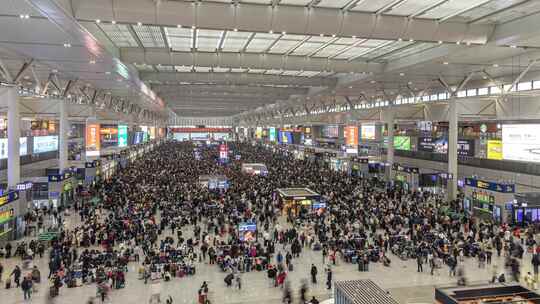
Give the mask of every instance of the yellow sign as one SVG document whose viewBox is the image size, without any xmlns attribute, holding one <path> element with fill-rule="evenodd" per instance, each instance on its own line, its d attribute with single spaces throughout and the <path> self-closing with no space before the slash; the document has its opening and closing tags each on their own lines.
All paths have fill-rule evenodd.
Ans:
<svg viewBox="0 0 540 304">
<path fill-rule="evenodd" d="M 502 160 L 503 158 L 503 144 L 501 140 L 488 140 L 487 145 L 487 158 L 489 159 L 498 160 Z"/>
</svg>

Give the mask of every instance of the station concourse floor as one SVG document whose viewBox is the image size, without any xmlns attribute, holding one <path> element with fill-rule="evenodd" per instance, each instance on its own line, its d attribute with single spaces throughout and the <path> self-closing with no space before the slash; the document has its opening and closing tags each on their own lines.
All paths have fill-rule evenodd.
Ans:
<svg viewBox="0 0 540 304">
<path fill-rule="evenodd" d="M 172 295 L 175 304 L 195 304 L 198 289 L 204 280 L 209 282 L 210 298 L 215 304 L 276 304 L 281 303 L 282 289 L 271 286 L 265 272 L 256 272 L 242 273 L 242 291 L 234 287 L 227 288 L 223 280 L 226 275 L 216 266 L 203 263 L 196 264 L 197 270 L 195 275 L 182 278 L 174 278 L 169 282 L 161 281 L 161 289 L 162 303 L 166 295 Z M 379 263 L 370 265 L 369 272 L 359 272 L 356 265 L 339 261 L 337 266 L 333 266 L 333 281 L 339 280 L 370 279 L 389 292 L 395 299 L 404 304 L 421 303 L 434 303 L 434 285 L 454 284 L 457 280 L 448 276 L 448 269 L 445 265 L 432 277 L 426 264 L 423 274 L 417 272 L 416 260 L 403 261 L 390 253 L 389 256 L 392 262 L 391 267 L 386 267 Z M 47 258 L 34 260 L 41 271 L 43 281 L 38 287 L 38 292 L 32 294 L 32 300 L 24 301 L 22 290 L 13 287 L 8 290 L 4 289 L 4 283 L 0 284 L 0 304 L 31 303 L 84 304 L 91 297 L 96 295 L 96 288 L 95 284 L 74 288 L 61 287 L 59 296 L 50 301 L 46 299 L 48 286 L 45 279 L 48 273 Z M 311 264 L 313 263 L 318 267 L 317 285 L 309 284 L 309 299 L 313 294 L 320 300 L 331 298 L 333 292 L 326 289 L 326 276 L 321 252 L 304 249 L 300 258 L 293 259 L 294 269 L 288 276 L 295 298 L 294 303 L 298 303 L 298 290 L 303 278 L 309 282 Z M 148 303 L 151 296 L 150 283 L 145 286 L 144 281 L 136 279 L 138 264 L 130 262 L 126 279 L 126 288 L 112 291 L 105 303 Z M 492 264 L 480 270 L 475 259 L 465 259 L 465 272 L 469 281 L 489 281 L 493 272 L 493 265 L 498 265 L 499 273 L 503 272 L 503 257 L 499 258 L 494 254 Z M 1 259 L 4 266 L 4 280 L 20 259 Z M 526 254 L 522 261 L 522 274 L 531 271 L 530 255 Z M 78 216 L 72 216 L 67 219 L 67 226 L 77 224 Z M 183 229 L 184 235 L 193 235 L 191 226 Z M 168 228 L 162 237 L 169 235 L 170 231 Z M 281 245 L 276 245 L 276 252 L 281 249 Z"/>
</svg>

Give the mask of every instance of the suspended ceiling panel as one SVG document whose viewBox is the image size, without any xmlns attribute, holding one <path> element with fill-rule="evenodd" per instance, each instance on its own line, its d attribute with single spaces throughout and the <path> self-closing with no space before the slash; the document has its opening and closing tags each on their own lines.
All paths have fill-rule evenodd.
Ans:
<svg viewBox="0 0 540 304">
<path fill-rule="evenodd" d="M 238 52 L 242 50 L 248 41 L 252 33 L 248 32 L 240 32 L 228 31 L 225 35 L 225 39 L 222 48 L 223 51 L 228 52 Z"/>
<path fill-rule="evenodd" d="M 467 9 L 472 8 L 483 2 L 487 3 L 487 2 L 491 0 L 479 0 L 475 1 L 465 0 L 450 0 L 433 9 L 419 16 L 424 18 L 439 19 L 456 14 Z"/>
<path fill-rule="evenodd" d="M 391 3 L 396 0 L 371 0 L 369 1 L 361 1 L 351 10 L 356 11 L 375 12 L 379 10 L 385 6 Z"/>
<path fill-rule="evenodd" d="M 436 4 L 441 2 L 441 0 L 416 0 L 412 1 L 405 1 L 384 13 L 388 14 L 397 15 L 408 16 L 419 13 Z"/>
<path fill-rule="evenodd" d="M 164 31 L 169 45 L 173 51 L 190 51 L 193 45 L 194 31 L 193 29 L 181 28 L 165 27 Z"/>
<path fill-rule="evenodd" d="M 280 34 L 260 33 L 256 33 L 247 46 L 246 49 L 247 52 L 256 52 L 256 53 L 265 51 L 270 47 L 271 47 L 274 41 L 279 38 Z"/>
<path fill-rule="evenodd" d="M 100 24 L 99 26 L 101 29 L 117 47 L 138 47 L 137 41 L 132 35 L 129 29 L 128 30 L 128 25 L 118 24 Z"/>
<path fill-rule="evenodd" d="M 142 44 L 146 48 L 164 48 L 166 45 L 160 27 L 156 26 L 141 26 L 135 25 L 133 28 L 138 37 Z"/>
<path fill-rule="evenodd" d="M 463 22 L 470 21 L 501 11 L 511 6 L 516 5 L 520 3 L 524 3 L 530 0 L 494 0 L 489 2 L 471 10 L 463 13 L 456 17 L 451 20 L 454 21 L 461 21 Z"/>
</svg>

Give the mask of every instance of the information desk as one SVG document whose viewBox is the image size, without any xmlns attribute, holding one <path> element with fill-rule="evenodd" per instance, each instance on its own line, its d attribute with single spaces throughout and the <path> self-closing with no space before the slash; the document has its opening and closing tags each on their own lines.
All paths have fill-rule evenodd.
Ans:
<svg viewBox="0 0 540 304">
<path fill-rule="evenodd" d="M 512 283 L 507 283 L 501 284 L 497 283 L 488 285 L 484 284 L 476 284 L 465 286 L 440 287 L 435 289 L 435 303 L 440 304 L 462 304 L 507 303 L 521 303 L 525 304 L 540 303 L 540 295 L 518 284 Z"/>
<path fill-rule="evenodd" d="M 243 163 L 242 166 L 241 171 L 246 174 L 255 175 L 260 175 L 265 176 L 268 174 L 268 170 L 265 164 L 259 163 Z"/>
<path fill-rule="evenodd" d="M 481 219 L 491 221 L 502 223 L 507 223 L 511 222 L 511 208 L 507 208 L 514 202 L 515 185 L 513 184 L 483 180 L 475 178 L 465 178 L 463 206 L 464 210 L 471 212 L 475 216 Z"/>
<path fill-rule="evenodd" d="M 284 214 L 287 215 L 290 213 L 293 217 L 299 215 L 301 211 L 309 212 L 310 211 L 314 211 L 314 208 L 318 208 L 318 204 L 321 198 L 319 194 L 307 188 L 283 188 L 275 190 L 280 198 L 283 209 L 282 209 Z"/>
</svg>

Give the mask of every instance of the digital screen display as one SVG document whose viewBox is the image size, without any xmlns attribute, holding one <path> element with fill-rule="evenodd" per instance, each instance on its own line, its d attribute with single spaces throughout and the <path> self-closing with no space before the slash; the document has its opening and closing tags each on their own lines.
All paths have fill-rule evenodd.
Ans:
<svg viewBox="0 0 540 304">
<path fill-rule="evenodd" d="M 277 136 L 276 133 L 276 128 L 272 127 L 270 128 L 269 129 L 269 141 L 274 142 L 275 142 L 277 138 L 275 137 Z"/>
<path fill-rule="evenodd" d="M 128 145 L 128 126 L 126 125 L 118 125 L 118 147 L 127 147 Z"/>
<path fill-rule="evenodd" d="M 395 150 L 403 150 L 410 151 L 411 149 L 411 138 L 408 136 L 394 136 L 394 143 L 393 145 Z"/>
<path fill-rule="evenodd" d="M 38 137 L 34 137 L 33 140 L 33 152 L 34 154 L 54 151 L 58 150 L 58 136 L 40 136 Z"/>
<path fill-rule="evenodd" d="M 354 126 L 346 126 L 344 129 L 345 144 L 350 147 L 354 147 L 358 146 L 358 127 Z"/>
<path fill-rule="evenodd" d="M 104 147 L 118 146 L 118 126 L 116 125 L 101 125 L 100 128 L 101 146 Z"/>
<path fill-rule="evenodd" d="M 6 138 L 0 138 L 0 159 L 4 159 L 8 158 L 8 139 Z M 20 137 L 19 139 L 20 145 L 20 149 L 19 150 L 20 156 L 27 155 L 28 153 L 28 148 L 27 137 Z"/>
<path fill-rule="evenodd" d="M 323 126 L 322 131 L 322 136 L 326 138 L 338 138 L 339 136 L 339 126 L 335 125 L 329 125 L 327 126 Z"/>
<path fill-rule="evenodd" d="M 140 131 L 136 131 L 138 132 L 135 132 L 135 137 L 134 135 L 133 143 L 134 145 L 141 144 L 143 141 L 144 133 Z"/>
<path fill-rule="evenodd" d="M 257 139 L 261 139 L 263 134 L 263 130 L 262 127 L 256 127 L 256 130 L 255 135 Z"/>
<path fill-rule="evenodd" d="M 362 139 L 373 140 L 376 138 L 375 125 L 362 125 L 361 128 L 361 134 L 360 134 Z"/>
<path fill-rule="evenodd" d="M 502 149 L 503 159 L 507 160 L 511 160 L 533 162 L 540 162 L 540 124 L 504 124 L 502 127 Z"/>
<path fill-rule="evenodd" d="M 442 154 L 448 154 L 448 139 L 441 137 L 437 138 L 431 137 L 418 137 L 418 150 L 428 152 Z M 462 139 L 458 139 L 457 148 L 457 154 L 461 156 L 469 156 L 473 157 L 475 155 L 475 151 L 474 140 Z"/>
<path fill-rule="evenodd" d="M 278 133 L 279 139 L 278 137 L 278 142 L 282 144 L 292 144 L 293 142 L 293 137 L 291 132 L 287 131 L 279 131 Z"/>
<path fill-rule="evenodd" d="M 256 234 L 257 229 L 257 225 L 253 223 L 240 223 L 238 227 L 239 237 L 240 241 L 251 242 L 252 242 L 256 241 L 257 237 L 257 232 Z"/>
<path fill-rule="evenodd" d="M 99 156 L 100 154 L 101 145 L 100 134 L 101 134 L 100 129 L 100 124 L 87 124 L 86 127 L 86 155 L 89 156 Z"/>
<path fill-rule="evenodd" d="M 190 139 L 190 134 L 188 133 L 173 133 L 173 138 L 178 141 L 189 141 Z"/>
</svg>

